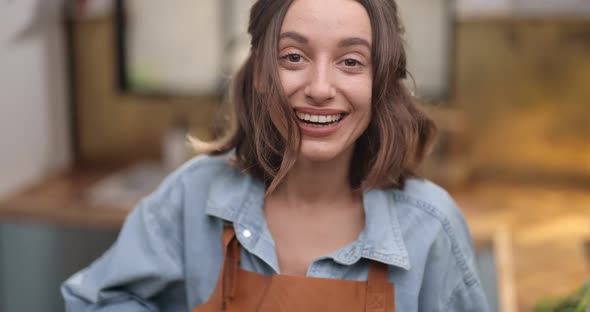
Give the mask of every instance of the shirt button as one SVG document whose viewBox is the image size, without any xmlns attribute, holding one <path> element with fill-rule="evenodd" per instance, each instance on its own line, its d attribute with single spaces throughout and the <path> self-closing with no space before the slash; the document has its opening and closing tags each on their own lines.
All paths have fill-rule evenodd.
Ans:
<svg viewBox="0 0 590 312">
<path fill-rule="evenodd" d="M 243 231 L 242 234 L 245 238 L 247 238 L 251 237 L 252 234 L 251 231 L 246 229 L 246 230 Z"/>
</svg>

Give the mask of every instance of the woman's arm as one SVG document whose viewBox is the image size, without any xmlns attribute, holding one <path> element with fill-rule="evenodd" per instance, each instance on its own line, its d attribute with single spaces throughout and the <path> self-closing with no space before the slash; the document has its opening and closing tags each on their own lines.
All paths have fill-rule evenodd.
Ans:
<svg viewBox="0 0 590 312">
<path fill-rule="evenodd" d="M 63 284 L 61 290 L 65 300 L 67 311 L 158 311 L 158 307 L 173 305 L 185 311 L 186 299 L 185 300 L 181 232 L 182 234 L 181 208 L 172 204 L 156 192 L 142 201 L 128 217 L 116 242 L 107 252 L 88 267 L 74 275 Z"/>
<path fill-rule="evenodd" d="M 489 311 L 489 305 L 485 296 L 483 290 L 479 281 L 476 283 L 471 284 L 465 283 L 463 279 L 461 279 L 451 292 L 451 294 L 441 311 L 453 311 L 462 312 L 473 311 L 482 312 Z"/>
</svg>

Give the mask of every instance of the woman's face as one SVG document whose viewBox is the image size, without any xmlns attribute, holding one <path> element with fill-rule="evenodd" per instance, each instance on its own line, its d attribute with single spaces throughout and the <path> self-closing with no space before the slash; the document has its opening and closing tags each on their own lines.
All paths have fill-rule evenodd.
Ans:
<svg viewBox="0 0 590 312">
<path fill-rule="evenodd" d="M 373 70 L 371 60 L 372 35 L 369 17 L 363 6 L 354 0 L 294 0 L 288 11 L 281 27 L 278 50 L 280 78 L 284 91 L 297 115 L 297 120 L 302 134 L 299 158 L 312 161 L 329 161 L 341 156 L 352 155 L 354 144 L 368 126 L 371 118 L 371 103 Z"/>
</svg>

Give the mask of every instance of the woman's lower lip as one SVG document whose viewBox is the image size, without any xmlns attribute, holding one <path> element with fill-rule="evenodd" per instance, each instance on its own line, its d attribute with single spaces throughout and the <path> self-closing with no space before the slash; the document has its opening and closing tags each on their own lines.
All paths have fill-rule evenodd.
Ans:
<svg viewBox="0 0 590 312">
<path fill-rule="evenodd" d="M 346 116 L 337 123 L 332 125 L 320 126 L 315 126 L 304 122 L 298 119 L 298 123 L 302 134 L 307 136 L 316 137 L 325 137 L 330 135 L 337 131 L 345 120 Z"/>
</svg>

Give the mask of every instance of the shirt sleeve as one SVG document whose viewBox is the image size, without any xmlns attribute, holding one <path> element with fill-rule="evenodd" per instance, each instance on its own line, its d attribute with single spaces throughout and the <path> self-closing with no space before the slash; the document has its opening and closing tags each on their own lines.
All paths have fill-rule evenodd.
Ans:
<svg viewBox="0 0 590 312">
<path fill-rule="evenodd" d="M 186 301 L 184 297 L 183 262 L 181 240 L 181 222 L 178 207 L 161 199 L 161 197 L 153 195 L 144 199 L 128 216 L 116 242 L 107 252 L 88 267 L 77 273 L 64 282 L 61 288 L 67 311 L 158 311 L 164 301 L 168 298 L 181 310 L 186 310 Z"/>
<path fill-rule="evenodd" d="M 486 312 L 490 310 L 476 267 L 471 234 L 465 219 L 455 201 L 449 197 L 449 202 L 447 211 L 448 221 L 448 227 L 447 234 L 451 239 L 452 243 L 449 249 L 455 260 L 455 274 L 451 279 L 453 283 L 449 284 L 449 291 L 445 299 L 442 311 L 472 312 Z"/>
<path fill-rule="evenodd" d="M 444 280 L 441 285 L 445 285 L 440 292 L 439 306 L 440 311 L 465 312 L 486 312 L 490 310 L 477 270 L 473 246 L 473 240 L 466 221 L 458 205 L 445 190 L 434 202 L 438 203 L 437 209 L 440 213 L 441 231 L 439 239 L 441 244 L 437 250 L 436 256 L 431 260 L 439 264 L 443 263 L 443 267 L 432 266 L 444 272 L 441 276 Z M 443 259 L 448 259 L 446 263 Z"/>
</svg>

